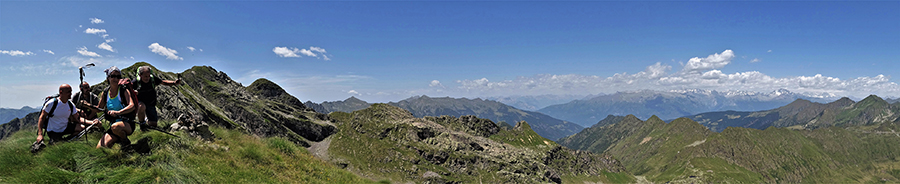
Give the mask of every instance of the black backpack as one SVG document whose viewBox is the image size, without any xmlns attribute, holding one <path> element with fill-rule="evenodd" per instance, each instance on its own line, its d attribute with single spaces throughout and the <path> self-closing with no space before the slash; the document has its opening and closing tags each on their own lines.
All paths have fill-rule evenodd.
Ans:
<svg viewBox="0 0 900 184">
<path fill-rule="evenodd" d="M 44 98 L 44 102 L 42 106 L 41 105 L 42 108 L 52 101 L 52 106 L 49 112 L 48 117 L 45 121 L 49 121 L 49 118 L 54 116 L 54 113 L 58 105 L 58 101 L 59 94 L 55 94 Z M 68 104 L 70 109 L 70 114 L 74 114 L 74 106 L 69 100 L 65 103 Z M 44 123 L 42 127 L 40 128 L 45 129 L 46 129 L 49 123 L 45 122 Z"/>
</svg>

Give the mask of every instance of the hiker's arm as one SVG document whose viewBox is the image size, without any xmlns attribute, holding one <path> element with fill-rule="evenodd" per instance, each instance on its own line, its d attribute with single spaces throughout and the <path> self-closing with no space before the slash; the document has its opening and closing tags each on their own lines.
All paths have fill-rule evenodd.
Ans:
<svg viewBox="0 0 900 184">
<path fill-rule="evenodd" d="M 37 134 L 37 141 L 35 142 L 39 142 L 43 140 L 43 128 L 41 127 L 44 127 L 48 118 L 48 114 L 46 111 L 42 110 L 41 109 L 41 114 L 39 117 L 38 127 Z"/>
<path fill-rule="evenodd" d="M 121 100 L 126 100 L 128 105 L 121 110 L 116 113 L 116 115 L 120 115 L 128 113 L 136 109 L 136 107 L 135 103 L 137 103 L 137 101 L 133 99 L 132 98 L 131 90 L 125 90 L 125 94 L 120 94 L 124 97 L 121 98 Z"/>
<path fill-rule="evenodd" d="M 181 81 L 179 80 L 174 81 L 168 80 L 162 80 L 161 84 L 168 86 L 176 85 L 181 83 Z"/>
</svg>

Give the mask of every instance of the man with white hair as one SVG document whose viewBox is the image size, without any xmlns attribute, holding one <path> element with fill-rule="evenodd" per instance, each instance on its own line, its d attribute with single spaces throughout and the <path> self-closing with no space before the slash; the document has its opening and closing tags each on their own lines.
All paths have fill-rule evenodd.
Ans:
<svg viewBox="0 0 900 184">
<path fill-rule="evenodd" d="M 156 107 L 157 101 L 157 92 L 154 88 L 158 85 L 161 84 L 169 86 L 176 85 L 181 83 L 180 79 L 175 81 L 163 80 L 156 76 L 151 75 L 151 68 L 148 66 L 142 66 L 138 68 L 138 78 L 132 81 L 132 82 L 137 93 L 138 101 L 138 110 L 137 117 L 140 122 L 142 131 L 146 131 L 145 124 L 153 127 L 157 126 L 158 116 Z"/>
</svg>

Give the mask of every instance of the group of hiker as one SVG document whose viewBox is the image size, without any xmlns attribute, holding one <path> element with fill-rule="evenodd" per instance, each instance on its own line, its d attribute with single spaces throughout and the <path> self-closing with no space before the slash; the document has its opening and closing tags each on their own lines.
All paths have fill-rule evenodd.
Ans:
<svg viewBox="0 0 900 184">
<path fill-rule="evenodd" d="M 66 140 L 63 136 L 80 136 L 90 127 L 101 124 L 101 117 L 111 123 L 111 124 L 99 141 L 96 148 L 109 148 L 118 143 L 126 146 L 131 143 L 127 136 L 132 134 L 135 129 L 136 123 L 140 124 L 142 131 L 149 129 L 157 129 L 158 114 L 156 108 L 157 101 L 156 86 L 161 84 L 169 86 L 181 84 L 180 79 L 174 81 L 161 79 L 157 76 L 153 76 L 149 66 L 143 66 L 138 68 L 136 79 L 123 78 L 122 71 L 113 65 L 104 71 L 109 87 L 101 92 L 99 96 L 92 93 L 88 82 L 82 82 L 79 86 L 79 92 L 73 95 L 72 88 L 69 84 L 62 84 L 59 88 L 59 94 L 54 98 L 45 100 L 38 122 L 38 128 L 36 144 L 41 143 L 45 140 L 44 130 L 51 143 Z M 103 117 L 98 116 L 102 111 Z"/>
</svg>

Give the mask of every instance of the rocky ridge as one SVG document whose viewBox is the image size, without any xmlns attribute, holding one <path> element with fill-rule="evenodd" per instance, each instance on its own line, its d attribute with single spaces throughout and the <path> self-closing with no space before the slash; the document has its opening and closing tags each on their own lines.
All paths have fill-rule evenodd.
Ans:
<svg viewBox="0 0 900 184">
<path fill-rule="evenodd" d="M 334 162 L 362 175 L 375 179 L 385 179 L 396 181 L 451 183 L 488 182 L 488 183 L 505 182 L 529 183 L 570 181 L 575 176 L 590 176 L 593 180 L 610 182 L 611 175 L 629 178 L 617 161 L 610 156 L 571 150 L 560 146 L 555 143 L 536 134 L 526 122 L 519 122 L 513 129 L 507 130 L 501 128 L 491 121 L 471 116 L 454 117 L 448 116 L 417 118 L 403 109 L 385 104 L 375 104 L 368 108 L 350 113 L 336 112 L 329 114 L 341 131 L 335 135 L 328 150 Z"/>
</svg>

